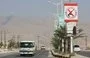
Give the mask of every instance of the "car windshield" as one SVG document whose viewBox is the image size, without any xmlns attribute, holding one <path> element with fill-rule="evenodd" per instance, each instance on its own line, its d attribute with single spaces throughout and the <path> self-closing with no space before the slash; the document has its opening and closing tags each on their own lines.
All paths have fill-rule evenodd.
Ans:
<svg viewBox="0 0 90 58">
<path fill-rule="evenodd" d="M 79 47 L 79 45 L 74 45 L 74 47 Z"/>
<path fill-rule="evenodd" d="M 21 42 L 20 45 L 20 47 L 26 48 L 30 48 L 34 47 L 34 44 L 31 42 Z"/>
</svg>

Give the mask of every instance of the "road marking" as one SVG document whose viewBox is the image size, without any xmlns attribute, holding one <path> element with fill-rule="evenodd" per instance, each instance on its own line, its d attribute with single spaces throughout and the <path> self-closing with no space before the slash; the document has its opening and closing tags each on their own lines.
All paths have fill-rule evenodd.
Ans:
<svg viewBox="0 0 90 58">
<path fill-rule="evenodd" d="M 39 51 L 41 50 L 37 51 L 35 57 L 36 57 L 43 53 L 43 51 Z"/>
</svg>

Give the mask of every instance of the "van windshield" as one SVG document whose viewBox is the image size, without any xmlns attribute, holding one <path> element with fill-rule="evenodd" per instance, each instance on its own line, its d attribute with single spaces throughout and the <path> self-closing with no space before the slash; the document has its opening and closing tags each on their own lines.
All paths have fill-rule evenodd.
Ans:
<svg viewBox="0 0 90 58">
<path fill-rule="evenodd" d="M 21 42 L 20 45 L 20 47 L 25 48 L 30 48 L 34 47 L 34 43 L 30 42 Z"/>
</svg>

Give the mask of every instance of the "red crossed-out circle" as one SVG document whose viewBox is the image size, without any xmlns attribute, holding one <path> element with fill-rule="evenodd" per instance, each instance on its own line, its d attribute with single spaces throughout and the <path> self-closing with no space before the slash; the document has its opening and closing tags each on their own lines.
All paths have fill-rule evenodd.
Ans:
<svg viewBox="0 0 90 58">
<path fill-rule="evenodd" d="M 75 8 L 71 7 L 69 8 L 67 8 L 66 11 L 66 16 L 69 18 L 75 18 L 76 16 L 76 12 Z"/>
</svg>

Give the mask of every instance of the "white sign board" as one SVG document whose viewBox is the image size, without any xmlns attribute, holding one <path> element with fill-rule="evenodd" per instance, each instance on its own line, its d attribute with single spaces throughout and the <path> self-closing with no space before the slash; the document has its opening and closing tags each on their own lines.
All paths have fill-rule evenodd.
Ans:
<svg viewBox="0 0 90 58">
<path fill-rule="evenodd" d="M 64 6 L 64 17 L 66 22 L 77 22 L 78 20 L 78 7 L 77 3 L 65 3 Z"/>
<path fill-rule="evenodd" d="M 75 22 L 70 22 L 66 23 L 67 32 L 68 34 L 72 34 L 73 32 L 73 27 L 77 25 L 77 23 Z"/>
</svg>

